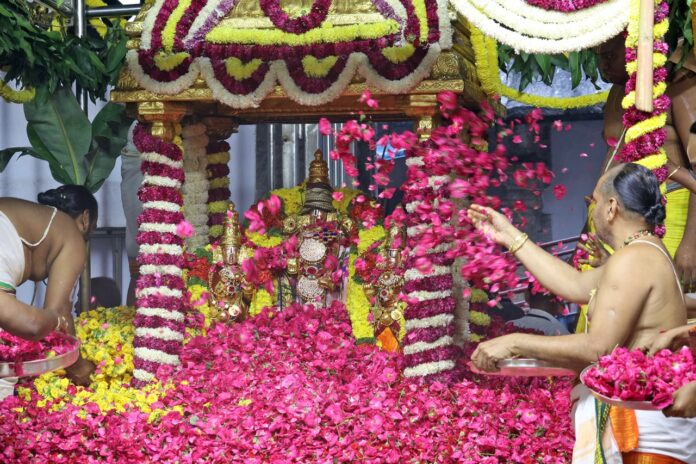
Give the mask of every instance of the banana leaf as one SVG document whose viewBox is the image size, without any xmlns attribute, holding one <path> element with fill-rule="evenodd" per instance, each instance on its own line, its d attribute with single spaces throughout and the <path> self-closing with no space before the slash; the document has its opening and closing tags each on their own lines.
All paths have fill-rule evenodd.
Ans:
<svg viewBox="0 0 696 464">
<path fill-rule="evenodd" d="M 87 177 L 87 167 L 84 159 L 91 147 L 92 141 L 92 125 L 80 107 L 75 97 L 69 89 L 61 88 L 43 102 L 36 100 L 24 104 L 24 110 L 27 121 L 27 130 L 32 146 L 40 157 L 48 161 L 54 178 L 61 183 L 84 184 Z"/>
<path fill-rule="evenodd" d="M 92 123 L 92 148 L 86 158 L 88 166 L 88 171 L 85 186 L 93 192 L 98 190 L 113 170 L 115 163 L 127 141 L 128 132 L 132 119 L 126 115 L 125 107 L 111 102 L 105 105 L 95 117 Z"/>
</svg>

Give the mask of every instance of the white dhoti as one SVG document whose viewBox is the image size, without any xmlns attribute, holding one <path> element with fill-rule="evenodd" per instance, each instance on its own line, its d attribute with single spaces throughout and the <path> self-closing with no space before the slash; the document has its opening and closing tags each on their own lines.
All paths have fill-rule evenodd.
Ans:
<svg viewBox="0 0 696 464">
<path fill-rule="evenodd" d="M 22 242 L 13 224 L 5 214 L 0 211 L 0 238 L 2 242 L 0 249 L 0 290 L 14 292 L 17 286 L 21 283 L 25 268 L 25 257 Z"/>
<path fill-rule="evenodd" d="M 10 396 L 14 395 L 14 388 L 17 381 L 17 377 L 8 378 L 0 379 L 0 401 L 1 401 Z"/>
<path fill-rule="evenodd" d="M 638 440 L 637 447 L 631 451 L 642 453 L 649 453 L 669 457 L 690 464 L 696 464 L 696 419 L 668 418 L 659 411 L 635 411 L 635 415 L 638 426 Z M 595 399 L 584 385 L 577 385 L 571 392 L 572 400 L 577 401 L 573 409 L 573 413 L 576 441 L 573 452 L 573 464 L 595 464 L 595 462 L 611 464 L 623 464 L 623 458 L 612 427 L 611 420 L 607 419 L 602 436 L 598 438 L 597 431 L 598 422 L 597 415 L 601 410 L 598 406 Z M 605 460 L 595 460 L 595 455 L 599 444 Z"/>
</svg>

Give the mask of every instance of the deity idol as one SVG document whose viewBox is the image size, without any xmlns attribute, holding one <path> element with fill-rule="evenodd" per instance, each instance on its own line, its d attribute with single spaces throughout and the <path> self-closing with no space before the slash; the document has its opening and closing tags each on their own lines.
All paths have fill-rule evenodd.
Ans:
<svg viewBox="0 0 696 464">
<path fill-rule="evenodd" d="M 376 281 L 366 283 L 364 289 L 368 298 L 373 299 L 374 331 L 376 338 L 382 342 L 382 346 L 385 350 L 392 351 L 398 350 L 399 321 L 403 318 L 403 303 L 398 299 L 404 283 L 402 259 L 402 255 L 405 244 L 405 236 L 403 228 L 397 225 L 392 225 L 389 229 L 381 255 L 376 267 L 381 271 Z"/>
<path fill-rule="evenodd" d="M 238 214 L 235 210 L 235 205 L 230 203 L 227 213 L 224 230 L 224 235 L 219 246 L 213 248 L 213 264 L 210 269 L 209 276 L 209 287 L 211 291 L 211 303 L 219 312 L 220 321 L 242 321 L 247 317 L 249 304 L 254 292 L 253 288 L 246 280 L 239 261 L 239 257 L 242 241 Z"/>
<path fill-rule="evenodd" d="M 298 257 L 288 259 L 287 273 L 297 278 L 296 292 L 301 302 L 306 303 L 320 301 L 327 305 L 327 296 L 334 296 L 339 287 L 337 272 L 341 266 L 339 260 L 352 228 L 352 220 L 341 216 L 332 205 L 332 197 L 333 189 L 330 184 L 328 173 L 328 166 L 324 159 L 321 151 L 317 150 L 310 166 L 303 205 L 299 214 L 287 217 L 284 222 L 284 235 L 297 237 L 298 249 Z"/>
</svg>

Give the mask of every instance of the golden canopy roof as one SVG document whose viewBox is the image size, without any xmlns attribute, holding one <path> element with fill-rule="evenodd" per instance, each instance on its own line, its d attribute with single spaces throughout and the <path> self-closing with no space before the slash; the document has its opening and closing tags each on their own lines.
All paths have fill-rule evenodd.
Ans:
<svg viewBox="0 0 696 464">
<path fill-rule="evenodd" d="M 451 13 L 446 0 L 413 0 L 410 12 L 395 0 L 157 0 L 145 4 L 134 22 L 127 24 L 129 56 L 110 98 L 114 101 L 135 104 L 162 102 L 177 104 L 188 114 L 227 116 L 239 123 L 315 120 L 319 117 L 346 117 L 366 108 L 359 98 L 367 88 L 379 102 L 379 108 L 369 108 L 370 116 L 387 120 L 428 118 L 437 114 L 436 94 L 448 90 L 460 94 L 464 105 L 475 108 L 486 97 L 477 79 L 466 20 Z"/>
</svg>

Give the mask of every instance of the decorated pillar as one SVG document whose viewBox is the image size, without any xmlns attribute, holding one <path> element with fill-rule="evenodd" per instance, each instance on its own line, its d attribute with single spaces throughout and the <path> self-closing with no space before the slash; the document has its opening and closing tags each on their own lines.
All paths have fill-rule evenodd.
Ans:
<svg viewBox="0 0 696 464">
<path fill-rule="evenodd" d="M 418 245 L 421 238 L 432 225 L 422 222 L 418 209 L 425 202 L 436 211 L 439 200 L 448 196 L 447 187 L 449 176 L 429 175 L 427 184 L 407 181 L 403 199 L 407 215 L 407 239 L 410 252 L 406 265 L 403 291 L 408 299 L 405 315 L 406 336 L 403 341 L 403 350 L 405 361 L 404 376 L 429 380 L 446 379 L 455 368 L 457 351 L 455 344 L 455 303 L 452 271 L 454 260 L 446 255 L 452 244 L 445 243 L 423 251 Z M 437 109 L 436 95 L 411 95 L 411 115 L 416 119 L 419 136 L 422 142 L 426 144 L 432 130 Z M 411 155 L 406 160 L 410 175 L 417 170 L 428 170 L 422 157 Z M 416 262 L 425 256 L 432 264 L 431 272 L 420 272 Z"/>
<path fill-rule="evenodd" d="M 208 193 L 207 208 L 210 243 L 219 240 L 222 235 L 231 192 L 229 188 L 230 183 L 229 176 L 230 172 L 228 164 L 230 160 L 230 145 L 226 140 L 237 131 L 237 126 L 230 118 L 218 117 L 206 117 L 202 122 L 206 125 L 209 138 L 207 149 L 207 163 Z"/>
<path fill-rule="evenodd" d="M 142 122 L 134 129 L 134 143 L 141 155 L 143 182 L 137 194 L 143 205 L 143 210 L 138 219 L 139 231 L 137 238 L 139 249 L 138 261 L 140 273 L 136 289 L 137 307 L 135 319 L 134 356 L 134 385 L 139 386 L 165 376 L 179 363 L 179 355 L 184 337 L 185 308 L 183 303 L 184 283 L 182 278 L 183 256 L 183 240 L 177 232 L 177 226 L 183 221 L 181 188 L 184 181 L 183 158 L 180 121 L 186 111 L 184 105 L 162 102 L 146 102 L 138 104 L 138 119 Z"/>
<path fill-rule="evenodd" d="M 185 174 L 185 181 L 183 185 L 184 213 L 185 218 L 191 225 L 193 229 L 192 234 L 185 238 L 186 249 L 191 252 L 206 245 L 208 241 L 209 228 L 208 223 L 208 198 L 209 182 L 207 174 L 207 147 L 209 143 L 209 138 L 206 134 L 207 127 L 202 123 L 183 125 L 182 136 L 184 152 L 184 159 L 183 163 Z"/>
</svg>

